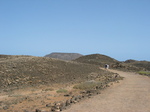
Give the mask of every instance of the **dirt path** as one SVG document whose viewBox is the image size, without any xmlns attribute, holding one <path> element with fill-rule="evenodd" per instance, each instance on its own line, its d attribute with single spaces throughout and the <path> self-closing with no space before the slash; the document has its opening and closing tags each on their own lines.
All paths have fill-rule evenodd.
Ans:
<svg viewBox="0 0 150 112">
<path fill-rule="evenodd" d="M 122 76 L 125 77 L 123 81 L 122 80 L 119 84 L 115 84 L 109 88 L 108 88 L 105 90 L 99 95 L 92 97 L 94 98 L 84 100 L 82 103 L 82 101 L 74 105 L 73 105 L 68 109 L 62 112 L 150 112 L 150 78 L 146 76 L 141 76 L 134 73 L 123 72 L 114 70 L 110 70 L 110 71 L 118 73 Z"/>
</svg>

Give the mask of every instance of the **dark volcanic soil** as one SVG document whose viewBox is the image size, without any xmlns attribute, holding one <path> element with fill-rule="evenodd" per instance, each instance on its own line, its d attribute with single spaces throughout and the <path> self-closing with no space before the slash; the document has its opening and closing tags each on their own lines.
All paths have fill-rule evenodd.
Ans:
<svg viewBox="0 0 150 112">
<path fill-rule="evenodd" d="M 0 83 L 0 87 L 3 88 L 15 86 L 29 85 L 44 84 L 64 83 L 71 83 L 75 81 L 78 81 L 87 79 L 88 74 L 92 72 L 104 72 L 101 70 L 99 70 L 98 66 L 89 65 L 76 63 L 77 62 L 70 62 L 64 61 L 48 58 L 41 57 L 23 56 L 11 56 L 13 57 L 1 58 L 0 59 L 0 78 L 1 76 Z"/>
</svg>

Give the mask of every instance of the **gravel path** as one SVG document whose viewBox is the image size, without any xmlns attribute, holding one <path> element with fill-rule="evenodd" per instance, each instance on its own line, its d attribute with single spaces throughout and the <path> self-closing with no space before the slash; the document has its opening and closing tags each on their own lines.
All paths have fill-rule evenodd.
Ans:
<svg viewBox="0 0 150 112">
<path fill-rule="evenodd" d="M 120 83 L 114 85 L 106 89 L 99 95 L 97 95 L 90 99 L 87 99 L 71 106 L 70 108 L 62 112 L 150 112 L 150 78 L 146 76 L 136 75 L 138 74 L 127 72 L 123 72 L 114 70 L 110 70 L 110 71 L 118 73 L 122 76 L 125 77 L 123 81 L 120 81 Z"/>
</svg>

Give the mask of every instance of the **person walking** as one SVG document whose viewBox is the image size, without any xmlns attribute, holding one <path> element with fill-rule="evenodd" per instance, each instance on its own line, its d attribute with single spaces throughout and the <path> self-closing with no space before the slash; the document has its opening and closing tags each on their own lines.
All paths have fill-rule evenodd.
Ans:
<svg viewBox="0 0 150 112">
<path fill-rule="evenodd" d="M 107 69 L 109 69 L 109 65 L 107 63 Z"/>
<path fill-rule="evenodd" d="M 105 69 L 109 69 L 109 65 L 107 64 L 105 64 Z"/>
</svg>

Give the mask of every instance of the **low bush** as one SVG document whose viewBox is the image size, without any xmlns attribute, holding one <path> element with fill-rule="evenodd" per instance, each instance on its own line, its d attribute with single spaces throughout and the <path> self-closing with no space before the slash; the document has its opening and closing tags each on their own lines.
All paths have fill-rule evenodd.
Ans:
<svg viewBox="0 0 150 112">
<path fill-rule="evenodd" d="M 150 76 L 150 71 L 139 71 L 138 73 L 141 75 L 145 75 Z"/>
<path fill-rule="evenodd" d="M 87 81 L 89 82 L 85 82 L 74 86 L 73 88 L 76 89 L 87 90 L 96 88 L 96 86 L 101 86 L 103 83 L 99 81 L 98 82 L 96 81 Z"/>
<path fill-rule="evenodd" d="M 60 93 L 64 93 L 68 92 L 68 91 L 64 89 L 60 89 L 55 92 Z"/>
</svg>

